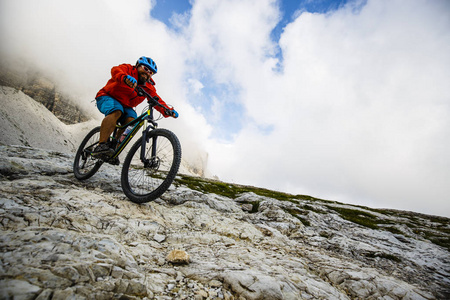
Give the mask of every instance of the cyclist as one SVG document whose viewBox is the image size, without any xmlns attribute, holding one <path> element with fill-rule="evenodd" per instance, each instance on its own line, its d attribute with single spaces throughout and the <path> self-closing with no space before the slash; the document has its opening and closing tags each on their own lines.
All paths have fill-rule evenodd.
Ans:
<svg viewBox="0 0 450 300">
<path fill-rule="evenodd" d="M 97 107 L 105 116 L 101 124 L 100 133 L 99 144 L 93 151 L 93 156 L 112 156 L 115 150 L 111 148 L 108 142 L 109 137 L 114 130 L 117 123 L 126 124 L 137 118 L 137 114 L 133 108 L 145 100 L 145 96 L 139 96 L 134 89 L 137 85 L 141 86 L 144 90 L 159 101 L 167 110 L 157 106 L 155 108 L 165 117 L 171 116 L 177 119 L 178 113 L 173 109 L 168 107 L 166 103 L 156 94 L 155 83 L 151 76 L 157 73 L 157 68 L 156 64 L 151 58 L 143 56 L 139 58 L 134 66 L 130 64 L 122 64 L 111 69 L 111 78 L 103 88 L 96 94 L 96 101 Z M 124 130 L 120 130 L 115 138 L 119 138 Z"/>
</svg>

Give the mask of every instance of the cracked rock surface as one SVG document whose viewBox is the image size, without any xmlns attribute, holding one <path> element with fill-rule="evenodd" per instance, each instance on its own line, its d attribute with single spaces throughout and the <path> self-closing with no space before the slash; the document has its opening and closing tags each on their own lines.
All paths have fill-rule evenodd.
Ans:
<svg viewBox="0 0 450 300">
<path fill-rule="evenodd" d="M 0 171 L 1 175 L 0 196 L 0 299 L 9 299 L 387 299 L 445 299 L 450 297 L 450 259 L 449 250 L 415 234 L 401 222 L 401 217 L 379 213 L 378 217 L 398 222 L 398 232 L 368 228 L 344 219 L 329 207 L 334 206 L 349 209 L 349 205 L 330 203 L 326 205 L 307 201 L 295 203 L 259 196 L 253 193 L 244 193 L 235 199 L 213 194 L 205 194 L 180 184 L 173 185 L 159 200 L 139 206 L 127 200 L 120 187 L 120 167 L 104 165 L 95 176 L 84 182 L 77 181 L 71 172 L 73 155 L 26 147 L 0 146 Z M 183 263 L 168 259 L 170 253 L 180 253 L 184 258 Z M 294 212 L 308 206 L 308 212 L 301 221 Z M 433 223 L 424 220 L 420 226 L 433 227 Z M 248 203 L 259 203 L 256 208 Z"/>
</svg>

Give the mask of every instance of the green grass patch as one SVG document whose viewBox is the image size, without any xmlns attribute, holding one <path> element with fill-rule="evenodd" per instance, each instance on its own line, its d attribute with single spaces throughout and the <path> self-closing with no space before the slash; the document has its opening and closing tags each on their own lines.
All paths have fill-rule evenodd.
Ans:
<svg viewBox="0 0 450 300">
<path fill-rule="evenodd" d="M 327 206 L 328 208 L 337 212 L 342 218 L 346 220 L 360 225 L 366 227 L 373 229 L 379 229 L 378 223 L 377 222 L 378 218 L 374 215 L 364 211 L 353 209 L 339 207 Z"/>
<path fill-rule="evenodd" d="M 435 229 L 431 229 L 422 227 L 416 227 L 416 228 L 412 230 L 415 234 L 419 235 L 424 238 L 435 244 L 445 248 L 450 251 L 450 238 L 448 234 L 444 232 L 441 232 Z"/>
<path fill-rule="evenodd" d="M 303 225 L 307 226 L 311 226 L 310 222 L 309 221 L 309 220 L 302 216 L 298 215 L 292 215 L 295 217 L 300 220 L 303 224 Z"/>
<path fill-rule="evenodd" d="M 383 227 L 382 229 L 390 232 L 394 234 L 403 234 L 401 235 L 405 234 L 400 230 L 395 227 L 388 226 L 390 227 Z"/>
<path fill-rule="evenodd" d="M 203 193 L 212 193 L 234 199 L 246 192 L 252 192 L 258 195 L 275 199 L 282 201 L 289 201 L 297 204 L 299 199 L 300 200 L 327 201 L 324 200 L 305 195 L 294 195 L 282 192 L 274 191 L 262 188 L 227 183 L 215 180 L 208 179 L 184 175 L 178 175 L 175 180 L 175 183 L 187 186 L 188 188 L 199 191 Z"/>
<path fill-rule="evenodd" d="M 242 189 L 235 185 L 222 182 L 195 177 L 180 175 L 175 178 L 175 183 L 178 184 L 184 185 L 189 188 L 206 194 L 211 193 L 215 194 L 220 195 L 234 199 L 238 197 L 238 195 L 242 193 Z"/>
<path fill-rule="evenodd" d="M 431 235 L 426 238 L 429 240 L 433 243 L 440 246 L 446 248 L 449 252 L 450 250 L 450 239 L 449 237 L 445 237 L 439 236 Z"/>
<path fill-rule="evenodd" d="M 327 212 L 323 210 L 317 209 L 307 204 L 305 205 L 303 205 L 302 208 L 308 211 L 312 211 L 319 214 L 327 214 Z"/>
<path fill-rule="evenodd" d="M 310 224 L 309 220 L 306 217 L 302 216 L 307 214 L 307 212 L 294 208 L 288 208 L 290 209 L 285 209 L 285 211 L 302 222 L 305 226 L 310 226 Z"/>
</svg>

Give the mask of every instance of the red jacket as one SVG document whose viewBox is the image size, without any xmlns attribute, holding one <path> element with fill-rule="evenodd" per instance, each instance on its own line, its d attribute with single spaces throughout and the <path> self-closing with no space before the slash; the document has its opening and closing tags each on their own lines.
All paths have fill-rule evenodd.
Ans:
<svg viewBox="0 0 450 300">
<path fill-rule="evenodd" d="M 133 108 L 135 107 L 146 99 L 144 96 L 138 96 L 135 90 L 124 83 L 124 78 L 127 74 L 138 80 L 138 72 L 135 66 L 128 64 L 122 64 L 112 68 L 111 73 L 112 77 L 108 81 L 106 85 L 97 93 L 96 98 L 103 96 L 109 96 L 117 100 L 125 107 L 129 107 Z M 158 102 L 168 109 L 170 109 L 167 105 L 158 95 L 154 86 L 155 83 L 152 78 L 150 83 L 144 83 L 143 89 L 153 97 L 159 97 Z M 165 117 L 169 116 L 164 113 L 164 109 L 157 106 L 154 108 L 161 113 Z"/>
</svg>

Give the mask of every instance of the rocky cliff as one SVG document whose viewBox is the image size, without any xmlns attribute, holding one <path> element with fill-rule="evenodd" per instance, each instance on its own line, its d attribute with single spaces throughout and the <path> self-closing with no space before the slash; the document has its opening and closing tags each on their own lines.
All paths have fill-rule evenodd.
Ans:
<svg viewBox="0 0 450 300">
<path fill-rule="evenodd" d="M 64 94 L 57 86 L 55 82 L 40 72 L 26 67 L 20 68 L 12 67 L 2 63 L 0 66 L 0 86 L 4 86 L 11 87 L 24 93 L 43 105 L 59 119 L 66 124 L 74 124 L 87 121 L 92 117 L 89 112 L 87 112 L 75 104 L 75 100 L 69 96 Z"/>
<path fill-rule="evenodd" d="M 293 195 L 180 175 L 173 186 L 157 201 L 141 205 L 133 204 L 125 198 L 120 187 L 120 167 L 104 165 L 94 177 L 84 182 L 77 181 L 71 171 L 73 155 L 22 146 L 0 146 L 0 227 L 0 299 L 450 299 L 449 219 L 407 212 L 359 207 L 297 195 Z"/>
</svg>

